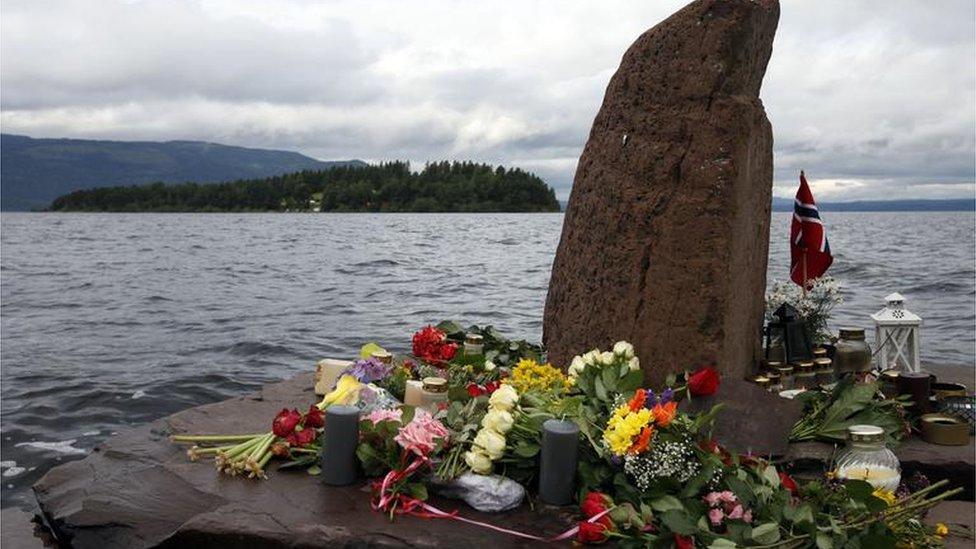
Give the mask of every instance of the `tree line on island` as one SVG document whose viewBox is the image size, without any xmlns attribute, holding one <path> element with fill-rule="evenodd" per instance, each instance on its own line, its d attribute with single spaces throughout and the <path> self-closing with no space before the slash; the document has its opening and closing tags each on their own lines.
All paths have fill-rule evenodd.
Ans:
<svg viewBox="0 0 976 549">
<path fill-rule="evenodd" d="M 554 191 L 538 176 L 517 168 L 510 169 L 472 162 L 430 162 L 419 172 L 412 172 L 408 161 L 394 161 L 361 167 L 338 167 L 326 170 L 304 171 L 266 178 L 211 184 L 192 183 L 105 187 L 76 191 L 56 198 L 48 209 L 54 211 L 151 212 L 248 212 L 271 211 L 352 212 L 552 212 L 560 210 Z"/>
</svg>

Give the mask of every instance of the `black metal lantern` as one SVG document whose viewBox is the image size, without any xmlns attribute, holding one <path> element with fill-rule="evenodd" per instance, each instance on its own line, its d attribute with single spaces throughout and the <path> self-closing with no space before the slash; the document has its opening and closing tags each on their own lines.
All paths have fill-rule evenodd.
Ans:
<svg viewBox="0 0 976 549">
<path fill-rule="evenodd" d="M 811 344 L 797 310 L 787 302 L 778 308 L 774 314 L 775 319 L 769 322 L 766 328 L 766 349 L 765 354 L 766 360 L 770 361 L 770 351 L 774 339 L 781 341 L 784 349 L 784 363 L 791 363 L 812 358 Z"/>
</svg>

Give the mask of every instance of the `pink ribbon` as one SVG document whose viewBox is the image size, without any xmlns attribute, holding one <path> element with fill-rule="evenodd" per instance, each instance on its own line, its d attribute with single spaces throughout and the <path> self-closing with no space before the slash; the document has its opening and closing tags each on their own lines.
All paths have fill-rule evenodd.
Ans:
<svg viewBox="0 0 976 549">
<path fill-rule="evenodd" d="M 429 464 L 429 459 L 425 456 L 418 456 L 405 468 L 401 470 L 390 470 L 380 483 L 374 483 L 375 499 L 371 504 L 374 511 L 391 512 L 395 514 L 406 514 L 422 518 L 435 518 L 455 520 L 488 529 L 535 541 L 551 542 L 567 540 L 577 535 L 579 529 L 579 525 L 574 526 L 561 534 L 553 537 L 543 537 L 501 527 L 488 523 L 469 519 L 459 515 L 457 510 L 446 512 L 418 499 L 402 494 L 397 494 L 390 489 L 393 484 L 408 477 L 422 466 Z M 589 518 L 586 522 L 594 523 L 609 513 L 612 509 L 607 509 Z"/>
</svg>

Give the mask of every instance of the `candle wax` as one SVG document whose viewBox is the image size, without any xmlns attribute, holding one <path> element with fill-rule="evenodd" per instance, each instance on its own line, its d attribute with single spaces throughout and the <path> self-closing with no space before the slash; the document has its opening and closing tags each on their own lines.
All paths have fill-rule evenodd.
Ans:
<svg viewBox="0 0 976 549">
<path fill-rule="evenodd" d="M 421 406 L 423 403 L 423 397 L 422 382 L 418 380 L 408 380 L 406 383 L 404 398 L 404 404 L 412 406 Z"/>
<path fill-rule="evenodd" d="M 335 359 L 323 359 L 317 363 L 315 393 L 319 395 L 325 395 L 332 391 L 340 373 L 353 364 L 351 361 Z"/>
<path fill-rule="evenodd" d="M 838 477 L 843 479 L 858 480 L 862 480 L 866 481 L 876 488 L 882 488 L 889 491 L 895 491 L 898 487 L 901 476 L 899 471 L 887 467 L 879 466 L 852 466 L 850 467 L 843 467 L 838 470 Z"/>
</svg>

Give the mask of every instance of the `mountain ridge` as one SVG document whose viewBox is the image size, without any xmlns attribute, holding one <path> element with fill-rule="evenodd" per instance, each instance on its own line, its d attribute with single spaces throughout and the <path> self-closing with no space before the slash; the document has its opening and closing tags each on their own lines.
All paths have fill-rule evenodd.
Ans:
<svg viewBox="0 0 976 549">
<path fill-rule="evenodd" d="M 323 161 L 292 151 L 232 146 L 203 141 L 183 140 L 157 141 L 127 141 L 63 138 L 36 138 L 22 135 L 2 133 L 0 140 L 0 211 L 26 210 L 46 207 L 54 198 L 76 190 L 123 185 L 133 185 L 157 182 L 172 183 L 212 183 L 266 177 L 305 170 L 322 170 L 343 166 L 367 166 L 361 160 Z"/>
</svg>

